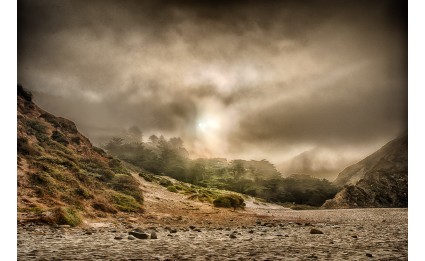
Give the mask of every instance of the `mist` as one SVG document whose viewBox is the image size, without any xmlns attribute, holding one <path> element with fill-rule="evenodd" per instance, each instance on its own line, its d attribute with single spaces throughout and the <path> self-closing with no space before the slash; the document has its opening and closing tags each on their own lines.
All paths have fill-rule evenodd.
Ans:
<svg viewBox="0 0 425 261">
<path fill-rule="evenodd" d="M 320 158 L 314 168 L 337 173 L 349 164 L 361 159 L 407 130 L 407 5 L 399 1 L 251 1 L 62 1 L 45 0 L 39 1 L 19 0 L 18 5 L 18 82 L 33 92 L 36 103 L 51 113 L 68 118 L 76 123 L 79 129 L 96 144 L 106 142 L 111 136 L 124 136 L 133 125 L 142 131 L 145 140 L 152 134 L 162 134 L 167 137 L 181 137 L 192 157 L 221 157 L 251 159 L 267 159 L 276 164 L 290 161 L 296 156 L 309 151 L 322 151 Z M 298 169 L 307 171 L 312 162 L 310 158 L 300 165 Z"/>
</svg>

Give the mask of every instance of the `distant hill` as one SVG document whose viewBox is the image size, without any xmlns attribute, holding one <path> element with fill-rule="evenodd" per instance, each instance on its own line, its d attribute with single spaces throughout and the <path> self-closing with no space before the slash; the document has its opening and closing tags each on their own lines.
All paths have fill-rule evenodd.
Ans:
<svg viewBox="0 0 425 261">
<path fill-rule="evenodd" d="M 333 181 L 341 170 L 351 162 L 342 157 L 336 159 L 335 155 L 329 156 L 329 152 L 318 148 L 315 148 L 301 153 L 290 159 L 277 165 L 277 169 L 285 176 L 290 176 L 295 174 L 304 175 L 309 175 L 316 178 L 322 179 L 324 178 L 330 181 Z"/>
<path fill-rule="evenodd" d="M 23 219 L 35 218 L 49 222 L 63 224 L 78 225 L 83 217 L 102 217 L 123 212 L 141 212 L 143 199 L 138 182 L 122 164 L 119 160 L 112 157 L 99 148 L 94 147 L 88 139 L 79 132 L 75 124 L 67 119 L 55 116 L 39 108 L 32 100 L 32 94 L 18 85 L 17 110 L 17 120 L 18 192 L 18 218 Z"/>
<path fill-rule="evenodd" d="M 344 188 L 331 200 L 326 201 L 323 207 L 328 208 L 343 208 L 366 207 L 407 207 L 408 203 L 408 137 L 405 135 L 393 140 L 371 155 L 356 164 L 349 166 L 340 173 L 334 183 L 334 184 Z"/>
</svg>

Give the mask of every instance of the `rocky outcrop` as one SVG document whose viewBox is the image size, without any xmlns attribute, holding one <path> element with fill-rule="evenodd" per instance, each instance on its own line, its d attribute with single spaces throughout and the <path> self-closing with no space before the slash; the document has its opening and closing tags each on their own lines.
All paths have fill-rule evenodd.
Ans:
<svg viewBox="0 0 425 261">
<path fill-rule="evenodd" d="M 390 142 L 373 154 L 358 163 L 347 168 L 339 174 L 338 178 L 334 182 L 336 185 L 343 186 L 342 190 L 332 199 L 325 202 L 323 208 L 345 208 L 368 207 L 408 207 L 408 137 L 405 135 Z"/>
</svg>

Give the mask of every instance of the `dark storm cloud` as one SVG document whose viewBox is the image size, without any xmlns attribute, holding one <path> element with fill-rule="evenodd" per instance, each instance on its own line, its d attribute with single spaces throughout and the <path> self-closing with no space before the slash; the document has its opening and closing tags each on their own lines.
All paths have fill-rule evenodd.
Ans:
<svg viewBox="0 0 425 261">
<path fill-rule="evenodd" d="M 134 125 L 139 126 L 144 133 L 163 133 L 182 137 L 194 153 L 224 156 L 270 158 L 279 162 L 281 155 L 298 154 L 306 147 L 352 146 L 353 150 L 366 144 L 379 144 L 407 128 L 407 4 L 400 1 L 138 1 L 20 0 L 18 4 L 18 81 L 35 92 L 38 103 L 46 109 L 74 120 L 88 136 L 96 141 L 102 135 L 114 135 Z M 212 117 L 220 126 L 209 133 L 200 133 L 197 127 L 201 119 Z"/>
</svg>

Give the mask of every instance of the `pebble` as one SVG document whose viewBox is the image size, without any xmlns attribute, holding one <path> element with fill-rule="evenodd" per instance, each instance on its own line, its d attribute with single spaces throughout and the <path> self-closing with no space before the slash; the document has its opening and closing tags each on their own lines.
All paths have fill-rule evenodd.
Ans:
<svg viewBox="0 0 425 261">
<path fill-rule="evenodd" d="M 323 234 L 323 232 L 317 229 L 313 228 L 310 230 L 310 234 Z"/>
<path fill-rule="evenodd" d="M 130 231 L 129 234 L 139 239 L 148 239 L 149 237 L 149 235 L 143 232 L 138 232 L 134 230 L 132 231 Z"/>
</svg>

